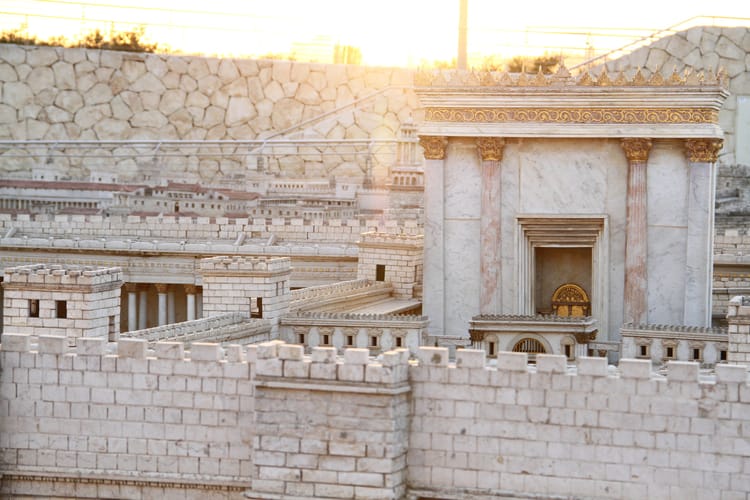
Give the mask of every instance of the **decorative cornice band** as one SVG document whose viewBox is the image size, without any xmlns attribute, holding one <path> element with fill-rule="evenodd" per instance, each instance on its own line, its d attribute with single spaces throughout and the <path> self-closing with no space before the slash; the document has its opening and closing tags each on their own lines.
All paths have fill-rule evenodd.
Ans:
<svg viewBox="0 0 750 500">
<path fill-rule="evenodd" d="M 621 140 L 621 145 L 629 162 L 647 162 L 652 143 L 651 139 L 645 138 L 625 138 Z"/>
<path fill-rule="evenodd" d="M 420 136 L 419 141 L 424 151 L 424 158 L 430 160 L 434 159 L 437 160 L 441 160 L 445 158 L 445 151 L 447 144 L 447 138 L 442 136 Z"/>
<path fill-rule="evenodd" d="M 425 120 L 432 122 L 482 123 L 506 122 L 527 123 L 568 123 L 591 124 L 675 124 L 684 123 L 713 124 L 718 123 L 718 111 L 708 108 L 684 108 L 680 109 L 646 108 L 516 108 L 444 107 L 432 107 L 425 110 Z M 432 136 L 422 136 L 419 141 L 423 142 L 422 137 L 437 139 Z"/>
<path fill-rule="evenodd" d="M 686 152 L 690 162 L 695 162 L 714 163 L 718 160 L 718 156 L 723 144 L 723 139 L 689 139 L 685 141 Z"/>
<path fill-rule="evenodd" d="M 478 137 L 476 141 L 477 148 L 483 161 L 501 161 L 503 156 L 503 152 L 505 141 L 503 138 L 493 137 Z"/>
</svg>

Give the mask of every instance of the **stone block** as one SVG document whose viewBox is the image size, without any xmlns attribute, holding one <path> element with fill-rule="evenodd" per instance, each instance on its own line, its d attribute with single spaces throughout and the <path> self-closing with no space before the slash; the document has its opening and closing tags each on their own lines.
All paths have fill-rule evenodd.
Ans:
<svg viewBox="0 0 750 500">
<path fill-rule="evenodd" d="M 717 364 L 715 368 L 716 378 L 718 383 L 747 383 L 747 365 L 737 365 Z"/>
<path fill-rule="evenodd" d="M 359 382 L 364 382 L 364 371 L 365 365 L 349 364 L 337 364 L 337 378 L 342 381 Z"/>
<path fill-rule="evenodd" d="M 545 373 L 565 373 L 567 368 L 567 358 L 563 355 L 557 355 L 537 354 L 536 361 L 537 371 Z"/>
<path fill-rule="evenodd" d="M 258 357 L 257 355 L 258 347 L 257 345 L 250 345 L 246 347 L 246 359 L 248 363 L 254 363 L 257 361 Z"/>
<path fill-rule="evenodd" d="M 311 352 L 311 358 L 313 363 L 336 363 L 336 354 L 337 352 L 335 347 L 314 347 Z"/>
<path fill-rule="evenodd" d="M 257 345 L 257 359 L 265 359 L 276 358 L 278 355 L 278 346 L 284 343 L 277 341 L 272 341 L 268 342 L 265 342 Z"/>
<path fill-rule="evenodd" d="M 577 373 L 580 375 L 607 376 L 607 358 L 599 357 L 580 357 L 576 360 L 577 368 Z"/>
<path fill-rule="evenodd" d="M 485 365 L 485 360 L 486 356 L 484 350 L 466 349 L 460 349 L 456 351 L 456 367 L 469 368 L 483 368 Z"/>
<path fill-rule="evenodd" d="M 38 339 L 38 350 L 40 353 L 57 354 L 64 354 L 67 350 L 67 338 L 63 336 L 47 336 L 41 335 Z"/>
<path fill-rule="evenodd" d="M 120 339 L 118 343 L 118 356 L 122 358 L 145 359 L 148 345 L 147 341 L 143 339 Z"/>
<path fill-rule="evenodd" d="M 277 351 L 279 359 L 286 360 L 302 360 L 304 356 L 304 348 L 302 345 L 284 344 L 280 344 Z"/>
<path fill-rule="evenodd" d="M 256 365 L 256 375 L 266 376 L 281 377 L 283 374 L 283 364 L 284 362 L 277 358 L 262 358 L 257 360 Z"/>
<path fill-rule="evenodd" d="M 497 366 L 498 370 L 511 371 L 527 371 L 528 358 L 526 353 L 506 352 L 499 352 L 497 355 Z"/>
<path fill-rule="evenodd" d="M 619 366 L 620 374 L 622 378 L 649 379 L 651 376 L 652 371 L 651 360 L 632 359 L 620 359 Z"/>
<path fill-rule="evenodd" d="M 104 352 L 104 348 L 106 344 L 106 340 L 102 338 L 90 338 L 80 337 L 76 339 L 76 351 L 78 355 L 102 355 Z M 118 343 L 118 353 L 119 351 L 119 343 L 130 339 L 121 339 Z"/>
<path fill-rule="evenodd" d="M 418 353 L 418 358 L 421 365 L 428 366 L 448 366 L 449 362 L 448 348 L 436 347 L 420 347 Z"/>
<path fill-rule="evenodd" d="M 4 333 L 0 339 L 0 344 L 3 351 L 16 352 L 28 352 L 31 347 L 31 336 L 24 334 L 20 334 Z"/>
<path fill-rule="evenodd" d="M 336 380 L 337 376 L 337 364 L 333 363 L 311 363 L 310 370 L 310 378 L 326 380 Z"/>
<path fill-rule="evenodd" d="M 368 349 L 350 348 L 345 350 L 343 354 L 344 359 L 344 363 L 350 365 L 365 365 L 369 362 L 370 358 L 370 354 Z"/>
<path fill-rule="evenodd" d="M 180 342 L 158 342 L 154 344 L 154 349 L 156 357 L 162 359 L 177 359 L 181 360 L 184 359 L 184 343 Z"/>
<path fill-rule="evenodd" d="M 237 363 L 245 361 L 244 354 L 244 350 L 242 345 L 236 344 L 232 344 L 225 347 L 226 356 L 227 362 Z"/>
<path fill-rule="evenodd" d="M 671 381 L 679 381 L 698 382 L 699 364 L 695 362 L 669 361 L 667 364 L 667 379 Z"/>
<path fill-rule="evenodd" d="M 223 353 L 220 344 L 212 343 L 205 343 L 195 342 L 191 344 L 190 352 L 190 356 L 193 361 L 219 361 L 222 357 Z"/>
<path fill-rule="evenodd" d="M 304 378 L 308 378 L 310 375 L 310 368 L 311 364 L 309 361 L 301 360 L 283 360 L 283 374 L 285 377 Z M 302 347 L 300 346 L 293 346 L 296 347 Z"/>
</svg>

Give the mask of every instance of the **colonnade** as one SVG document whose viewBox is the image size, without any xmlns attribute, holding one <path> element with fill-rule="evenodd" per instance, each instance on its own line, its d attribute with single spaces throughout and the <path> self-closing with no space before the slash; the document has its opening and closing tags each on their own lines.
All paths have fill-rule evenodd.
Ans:
<svg viewBox="0 0 750 500">
<path fill-rule="evenodd" d="M 179 321 L 188 320 L 194 320 L 202 317 L 202 287 L 190 284 L 185 285 L 160 283 L 152 284 L 126 283 L 123 289 L 127 295 L 127 318 L 126 331 L 142 330 L 151 326 L 160 326 L 174 323 L 178 321 L 177 314 L 178 305 L 176 301 L 178 295 L 178 287 L 184 292 L 185 302 L 184 306 L 185 316 L 179 318 Z M 156 291 L 156 299 L 157 320 L 156 325 L 148 325 L 150 306 L 149 295 Z"/>
</svg>

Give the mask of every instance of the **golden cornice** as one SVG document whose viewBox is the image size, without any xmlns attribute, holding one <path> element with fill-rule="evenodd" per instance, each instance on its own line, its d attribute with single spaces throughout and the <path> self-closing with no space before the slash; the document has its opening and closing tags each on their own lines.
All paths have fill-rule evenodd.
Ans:
<svg viewBox="0 0 750 500">
<path fill-rule="evenodd" d="M 621 140 L 621 146 L 629 162 L 647 162 L 652 145 L 651 139 L 645 138 L 625 138 Z"/>
<path fill-rule="evenodd" d="M 447 145 L 447 138 L 440 136 L 419 136 L 419 142 L 423 149 L 425 159 L 432 160 L 432 159 L 441 160 L 445 158 L 445 149 Z"/>
<path fill-rule="evenodd" d="M 478 137 L 476 141 L 477 148 L 483 161 L 501 161 L 503 156 L 503 150 L 505 145 L 505 141 L 503 138 L 493 137 Z"/>
<path fill-rule="evenodd" d="M 723 139 L 687 139 L 685 142 L 685 147 L 688 158 L 690 162 L 694 162 L 715 163 L 718 159 L 718 155 L 723 145 Z"/>
<path fill-rule="evenodd" d="M 561 66 L 555 74 L 546 75 L 540 72 L 530 76 L 524 72 L 517 74 L 479 70 L 462 71 L 454 70 L 419 70 L 414 77 L 414 84 L 418 87 L 542 87 L 568 86 L 631 87 L 669 87 L 692 86 L 715 86 L 728 87 L 728 74 L 721 68 L 716 72 L 711 70 L 695 73 L 688 69 L 681 75 L 675 67 L 667 78 L 660 71 L 656 71 L 645 77 L 639 67 L 630 78 L 624 72 L 620 72 L 614 80 L 609 75 L 605 66 L 596 74 L 583 70 L 577 77 L 573 77 L 565 67 Z"/>
<path fill-rule="evenodd" d="M 718 122 L 718 111 L 708 108 L 679 108 L 673 109 L 651 108 L 519 108 L 444 107 L 427 107 L 425 111 L 425 120 L 431 122 L 486 123 L 508 122 L 525 123 L 569 123 L 592 124 L 677 124 L 681 123 L 704 124 L 713 124 Z"/>
</svg>

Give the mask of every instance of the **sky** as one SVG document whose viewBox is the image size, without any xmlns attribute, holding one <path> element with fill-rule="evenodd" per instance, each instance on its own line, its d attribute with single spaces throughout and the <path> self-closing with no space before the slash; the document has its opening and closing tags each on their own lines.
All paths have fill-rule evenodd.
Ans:
<svg viewBox="0 0 750 500">
<path fill-rule="evenodd" d="M 58 34 L 73 38 L 79 33 L 96 28 L 126 30 L 143 25 L 147 39 L 186 53 L 201 53 L 228 56 L 257 56 L 295 52 L 300 59 L 329 53 L 332 44 L 353 45 L 361 50 L 364 64 L 379 65 L 417 66 L 437 60 L 448 61 L 456 56 L 459 0 L 380 0 L 373 2 L 358 0 L 211 0 L 127 0 L 0 0 L 0 30 L 26 26 L 29 32 L 42 38 Z M 750 25 L 750 0 L 627 0 L 620 2 L 584 0 L 529 0 L 523 1 L 469 0 L 468 46 L 470 63 L 477 65 L 485 57 L 507 58 L 517 55 L 564 54 L 569 58 L 580 58 L 620 47 L 634 40 L 698 16 L 731 17 L 735 20 L 706 19 L 697 24 Z"/>
</svg>

